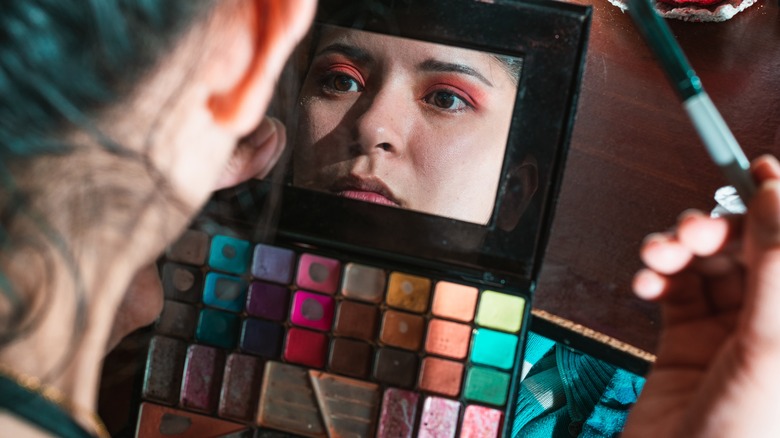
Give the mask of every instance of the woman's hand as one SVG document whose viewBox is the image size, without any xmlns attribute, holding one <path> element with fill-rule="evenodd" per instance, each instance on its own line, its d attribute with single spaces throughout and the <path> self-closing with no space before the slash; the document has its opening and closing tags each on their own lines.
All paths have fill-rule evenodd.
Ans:
<svg viewBox="0 0 780 438">
<path fill-rule="evenodd" d="M 699 212 L 687 212 L 681 216 L 674 231 L 648 236 L 641 250 L 641 258 L 648 267 L 637 273 L 634 282 L 635 293 L 642 298 L 660 302 L 663 319 L 663 327 L 656 361 L 638 402 L 632 410 L 623 436 L 671 437 L 720 436 L 780 436 L 780 379 L 777 374 L 780 369 L 780 165 L 773 157 L 763 157 L 754 161 L 752 172 L 759 186 L 745 216 L 713 218 Z"/>
</svg>

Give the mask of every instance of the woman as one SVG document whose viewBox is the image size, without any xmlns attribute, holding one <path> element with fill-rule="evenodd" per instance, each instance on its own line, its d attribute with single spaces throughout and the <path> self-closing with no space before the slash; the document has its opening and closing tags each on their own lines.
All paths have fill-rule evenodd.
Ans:
<svg viewBox="0 0 780 438">
<path fill-rule="evenodd" d="M 150 270 L 144 270 L 180 232 L 213 191 L 269 171 L 284 145 L 279 123 L 262 119 L 277 76 L 289 53 L 310 24 L 315 2 L 308 0 L 35 0 L 5 0 L 0 15 L 0 220 L 0 409 L 0 430 L 4 436 L 76 436 L 103 435 L 104 429 L 94 414 L 101 361 L 108 347 L 129 330 L 156 318 L 163 297 L 152 288 L 129 287 L 134 277 L 148 283 Z M 127 289 L 147 291 L 143 296 L 125 300 Z M 119 308 L 124 301 L 131 306 L 129 312 Z"/>
<path fill-rule="evenodd" d="M 321 29 L 300 97 L 302 111 L 294 157 L 294 185 L 333 193 L 341 196 L 484 224 L 489 220 L 497 191 L 515 98 L 520 62 L 485 53 L 355 30 L 328 27 Z"/>
</svg>

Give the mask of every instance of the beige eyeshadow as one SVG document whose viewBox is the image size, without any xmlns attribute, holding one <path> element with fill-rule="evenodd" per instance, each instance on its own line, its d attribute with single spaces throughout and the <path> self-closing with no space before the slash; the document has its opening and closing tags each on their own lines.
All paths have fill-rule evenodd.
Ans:
<svg viewBox="0 0 780 438">
<path fill-rule="evenodd" d="M 352 263 L 348 263 L 344 270 L 344 278 L 342 288 L 342 294 L 347 297 L 358 300 L 374 303 L 379 303 L 383 296 L 386 283 L 386 273 L 383 269 Z"/>
<path fill-rule="evenodd" d="M 420 371 L 420 378 L 419 385 L 421 389 L 440 394 L 452 397 L 456 397 L 460 393 L 460 389 L 464 367 L 462 363 L 431 357 L 426 357 L 423 361 Z"/>
<path fill-rule="evenodd" d="M 390 276 L 387 293 L 387 304 L 393 307 L 418 313 L 424 313 L 427 309 L 430 295 L 431 283 L 430 279 L 397 272 L 393 272 Z"/>
<path fill-rule="evenodd" d="M 471 335 L 471 327 L 467 325 L 438 319 L 432 319 L 429 324 L 425 345 L 426 352 L 455 359 L 461 359 L 465 358 L 468 351 Z"/>
<path fill-rule="evenodd" d="M 432 307 L 432 311 L 434 315 L 463 322 L 470 322 L 474 317 L 478 294 L 478 290 L 474 287 L 448 282 L 438 282 L 435 289 Z"/>
<path fill-rule="evenodd" d="M 387 345 L 415 351 L 420 349 L 424 328 L 424 319 L 420 316 L 398 311 L 388 310 L 383 317 L 382 325 L 380 333 L 380 341 Z"/>
</svg>

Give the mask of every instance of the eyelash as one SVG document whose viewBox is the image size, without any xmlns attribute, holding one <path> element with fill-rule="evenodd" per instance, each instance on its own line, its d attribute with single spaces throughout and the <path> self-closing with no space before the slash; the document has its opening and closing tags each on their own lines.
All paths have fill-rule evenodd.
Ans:
<svg viewBox="0 0 780 438">
<path fill-rule="evenodd" d="M 360 75 L 352 66 L 339 64 L 339 65 L 330 66 L 322 75 L 320 82 L 322 88 L 324 92 L 332 94 L 344 94 L 356 92 L 361 92 L 366 88 L 361 78 L 355 77 Z M 439 87 L 427 92 L 421 100 L 426 104 L 435 107 L 435 109 L 443 112 L 455 114 L 475 109 L 475 106 L 468 97 L 452 89 L 452 87 L 445 84 L 438 84 L 430 88 Z M 458 108 L 453 109 L 440 106 L 432 101 L 438 93 L 444 93 L 453 97 L 461 102 Z M 348 79 L 358 88 L 354 90 L 350 89 L 344 90 L 339 89 L 333 84 L 336 79 Z"/>
</svg>

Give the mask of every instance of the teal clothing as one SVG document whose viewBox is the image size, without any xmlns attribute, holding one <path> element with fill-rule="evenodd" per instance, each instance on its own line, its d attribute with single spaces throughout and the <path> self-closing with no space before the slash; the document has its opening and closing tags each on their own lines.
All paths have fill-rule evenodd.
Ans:
<svg viewBox="0 0 780 438">
<path fill-rule="evenodd" d="M 521 385 L 512 432 L 512 437 L 570 437 L 599 438 L 616 437 L 620 435 L 630 408 L 636 400 L 644 383 L 643 378 L 568 348 L 530 332 L 526 349 L 525 360 L 530 369 Z"/>
<path fill-rule="evenodd" d="M 9 413 L 55 436 L 66 438 L 94 438 L 66 412 L 54 403 L 44 398 L 40 394 L 30 391 L 7 377 L 0 375 L 0 409 Z"/>
</svg>

